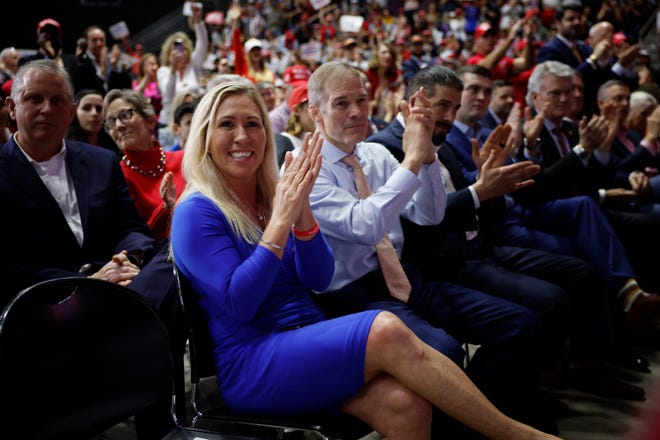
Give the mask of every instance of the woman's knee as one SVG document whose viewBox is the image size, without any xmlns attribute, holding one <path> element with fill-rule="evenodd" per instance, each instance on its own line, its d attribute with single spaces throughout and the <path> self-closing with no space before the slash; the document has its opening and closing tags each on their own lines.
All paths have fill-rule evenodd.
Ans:
<svg viewBox="0 0 660 440">
<path fill-rule="evenodd" d="M 386 346 L 397 347 L 411 347 L 420 341 L 408 327 L 395 315 L 389 312 L 381 312 L 373 321 L 369 335 L 369 342 L 380 347 Z"/>
</svg>

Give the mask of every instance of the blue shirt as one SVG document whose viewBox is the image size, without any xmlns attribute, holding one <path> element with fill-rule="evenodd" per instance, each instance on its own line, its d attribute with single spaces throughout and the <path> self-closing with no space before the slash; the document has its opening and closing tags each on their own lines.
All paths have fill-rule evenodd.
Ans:
<svg viewBox="0 0 660 440">
<path fill-rule="evenodd" d="M 359 159 L 372 193 L 367 199 L 360 199 L 356 188 L 352 169 L 341 160 L 347 154 L 325 140 L 322 149 L 323 163 L 310 196 L 311 206 L 324 234 L 335 255 L 335 272 L 328 290 L 336 290 L 379 268 L 375 246 L 387 232 L 400 256 L 404 238 L 399 217 L 402 216 L 421 225 L 435 225 L 442 221 L 446 206 L 447 196 L 442 181 L 438 159 L 430 164 L 423 165 L 418 175 L 403 167 L 399 163 L 384 146 L 376 143 L 361 142 L 356 145 L 354 153 Z"/>
</svg>

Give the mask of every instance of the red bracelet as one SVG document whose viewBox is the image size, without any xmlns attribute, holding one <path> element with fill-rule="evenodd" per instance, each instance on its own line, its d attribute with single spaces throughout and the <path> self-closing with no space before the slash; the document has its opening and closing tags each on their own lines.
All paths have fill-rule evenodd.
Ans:
<svg viewBox="0 0 660 440">
<path fill-rule="evenodd" d="M 316 222 L 315 226 L 309 230 L 301 231 L 297 230 L 294 226 L 292 229 L 294 236 L 301 238 L 309 237 L 315 234 L 320 230 L 320 226 L 318 222 Z"/>
</svg>

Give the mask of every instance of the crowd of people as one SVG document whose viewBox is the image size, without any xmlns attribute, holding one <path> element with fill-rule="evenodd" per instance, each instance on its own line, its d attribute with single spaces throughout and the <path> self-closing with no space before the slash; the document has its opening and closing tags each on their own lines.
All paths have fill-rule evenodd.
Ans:
<svg viewBox="0 0 660 440">
<path fill-rule="evenodd" d="M 649 361 L 635 348 L 642 343 L 659 349 L 660 285 L 660 77 L 640 39 L 642 16 L 656 7 L 649 2 L 544 1 L 401 2 L 362 1 L 331 4 L 317 11 L 308 0 L 298 1 L 233 3 L 219 15 L 193 3 L 186 27 L 165 37 L 159 53 L 146 52 L 128 37 L 109 45 L 103 27 L 88 25 L 72 53 L 65 52 L 60 22 L 48 17 L 37 23 L 37 51 L 21 58 L 13 47 L 0 51 L 0 201 L 10 214 L 1 218 L 0 272 L 5 280 L 0 309 L 21 289 L 41 280 L 62 276 L 91 276 L 127 286 L 151 301 L 170 330 L 174 355 L 182 359 L 185 341 L 172 264 L 190 281 L 210 322 L 223 399 L 230 407 L 247 412 L 298 413 L 312 410 L 343 411 L 362 419 L 387 438 L 557 438 L 557 421 L 568 409 L 543 390 L 566 386 L 610 398 L 643 401 L 645 390 L 620 378 L 620 368 L 649 373 Z M 135 416 L 140 439 L 158 438 L 171 429 L 167 400 Z M 480 346 L 466 363 L 464 344 Z M 323 364 L 305 360 L 323 356 Z"/>
</svg>

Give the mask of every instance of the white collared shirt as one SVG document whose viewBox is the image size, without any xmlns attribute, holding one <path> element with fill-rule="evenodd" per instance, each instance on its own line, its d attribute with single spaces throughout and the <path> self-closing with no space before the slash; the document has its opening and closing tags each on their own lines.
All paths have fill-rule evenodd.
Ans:
<svg viewBox="0 0 660 440">
<path fill-rule="evenodd" d="M 79 245 L 82 246 L 84 235 L 76 193 L 72 178 L 66 167 L 66 146 L 63 140 L 61 150 L 47 161 L 38 162 L 31 158 L 23 149 L 18 142 L 16 134 L 14 138 L 19 148 L 32 166 L 60 208 L 67 222 Z"/>
</svg>

